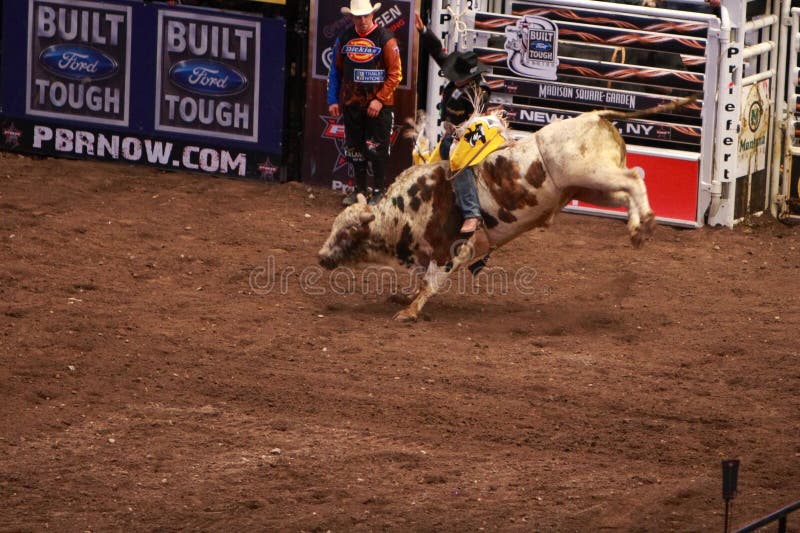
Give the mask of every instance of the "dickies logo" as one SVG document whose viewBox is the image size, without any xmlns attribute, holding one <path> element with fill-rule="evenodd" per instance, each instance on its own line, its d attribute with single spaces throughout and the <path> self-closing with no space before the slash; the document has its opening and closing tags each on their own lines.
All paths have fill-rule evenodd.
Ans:
<svg viewBox="0 0 800 533">
<path fill-rule="evenodd" d="M 188 59 L 176 63 L 169 69 L 169 77 L 172 82 L 179 87 L 195 94 L 210 96 L 228 96 L 242 93 L 247 87 L 248 81 L 245 75 L 233 67 L 215 61 L 204 59 Z"/>
<path fill-rule="evenodd" d="M 118 62 L 113 58 L 94 48 L 78 44 L 56 44 L 46 48 L 39 54 L 39 61 L 43 68 L 58 77 L 74 80 L 90 80 L 94 81 L 109 78 L 116 74 L 119 68 Z"/>
<path fill-rule="evenodd" d="M 371 61 L 381 53 L 381 48 L 376 46 L 372 41 L 366 38 L 362 38 L 358 37 L 350 40 L 342 49 L 342 52 L 352 61 L 358 63 L 365 63 Z"/>
</svg>

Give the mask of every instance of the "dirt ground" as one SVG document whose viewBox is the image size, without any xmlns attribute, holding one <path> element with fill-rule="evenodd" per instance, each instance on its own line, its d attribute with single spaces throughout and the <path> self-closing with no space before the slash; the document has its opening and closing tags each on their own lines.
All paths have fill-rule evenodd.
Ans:
<svg viewBox="0 0 800 533">
<path fill-rule="evenodd" d="M 0 531 L 479 531 L 718 531 L 722 529 L 721 459 L 740 458 L 739 493 L 733 504 L 733 525 L 743 525 L 800 497 L 799 230 L 763 217 L 730 229 L 681 230 L 662 226 L 642 250 L 632 249 L 622 221 L 564 214 L 550 230 L 530 232 L 492 256 L 493 277 L 449 291 L 428 303 L 423 321 L 408 325 L 391 320 L 400 305 L 387 301 L 387 288 L 330 278 L 316 266 L 316 252 L 327 236 L 340 196 L 296 183 L 276 185 L 159 171 L 144 167 L 30 158 L 3 153 L 0 160 Z M 800 530 L 800 516 L 791 515 L 789 529 Z"/>
</svg>

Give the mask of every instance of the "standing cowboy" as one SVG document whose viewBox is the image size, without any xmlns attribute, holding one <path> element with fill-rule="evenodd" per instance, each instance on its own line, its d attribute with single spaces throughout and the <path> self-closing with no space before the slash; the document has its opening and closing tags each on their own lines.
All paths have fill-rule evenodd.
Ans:
<svg viewBox="0 0 800 533">
<path fill-rule="evenodd" d="M 444 77 L 449 80 L 442 94 L 441 117 L 442 121 L 457 126 L 461 124 L 471 116 L 475 110 L 475 104 L 480 105 L 487 100 L 490 90 L 482 77 L 482 73 L 490 69 L 480 62 L 474 52 L 455 52 L 448 54 L 444 53 L 442 43 L 430 29 L 426 28 L 419 14 L 415 14 L 415 27 L 419 31 L 423 50 L 427 52 L 442 69 Z M 467 234 L 475 232 L 480 224 L 481 216 L 473 168 L 467 164 L 453 179 L 453 188 L 464 219 L 461 232 Z M 444 160 L 450 159 L 450 152 L 454 136 L 449 132 L 441 139 L 439 157 Z"/>
<path fill-rule="evenodd" d="M 370 0 L 350 0 L 350 7 L 342 7 L 341 12 L 351 17 L 354 26 L 348 28 L 336 39 L 333 50 L 333 59 L 328 78 L 327 98 L 330 116 L 344 116 L 346 154 L 354 169 L 356 189 L 344 199 L 345 206 L 354 203 L 358 192 L 367 193 L 367 161 L 371 162 L 374 181 L 371 202 L 376 203 L 385 187 L 385 165 L 389 155 L 390 139 L 394 116 L 393 109 L 395 91 L 402 79 L 402 67 L 397 40 L 389 29 L 374 23 L 374 13 L 381 7 L 380 3 L 372 5 Z"/>
</svg>

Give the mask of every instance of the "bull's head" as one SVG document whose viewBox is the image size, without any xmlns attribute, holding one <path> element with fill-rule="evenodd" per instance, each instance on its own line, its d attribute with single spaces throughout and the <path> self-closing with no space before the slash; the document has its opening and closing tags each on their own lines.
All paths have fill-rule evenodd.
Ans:
<svg viewBox="0 0 800 533">
<path fill-rule="evenodd" d="M 328 269 L 332 269 L 343 263 L 356 262 L 363 260 L 367 250 L 366 244 L 370 233 L 369 223 L 376 219 L 363 194 L 357 194 L 357 202 L 343 210 L 334 220 L 330 235 L 318 253 L 320 265 Z"/>
</svg>

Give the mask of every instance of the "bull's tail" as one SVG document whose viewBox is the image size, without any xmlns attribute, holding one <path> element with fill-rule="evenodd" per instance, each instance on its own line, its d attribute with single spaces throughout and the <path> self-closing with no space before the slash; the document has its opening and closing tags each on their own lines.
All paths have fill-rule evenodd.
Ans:
<svg viewBox="0 0 800 533">
<path fill-rule="evenodd" d="M 679 99 L 647 109 L 628 112 L 613 110 L 602 110 L 596 112 L 598 115 L 607 119 L 628 119 L 651 115 L 668 112 L 690 104 L 697 100 L 697 95 L 692 95 L 687 97 Z"/>
</svg>

